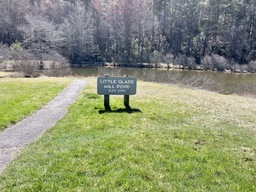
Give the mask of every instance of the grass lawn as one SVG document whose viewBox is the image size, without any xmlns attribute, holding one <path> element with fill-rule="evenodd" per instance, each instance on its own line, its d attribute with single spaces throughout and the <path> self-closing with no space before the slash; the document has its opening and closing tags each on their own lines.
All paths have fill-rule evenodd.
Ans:
<svg viewBox="0 0 256 192">
<path fill-rule="evenodd" d="M 71 82 L 71 79 L 65 78 L 48 78 L 26 79 L 17 79 L 5 78 L 0 80 L 0 131 L 1 131 L 8 126 L 15 123 L 25 117 L 32 113 L 36 110 L 43 107 L 44 105 L 52 99 L 63 89 Z"/>
<path fill-rule="evenodd" d="M 70 107 L 67 115 L 53 128 L 49 130 L 37 141 L 22 151 L 21 155 L 14 160 L 0 176 L 0 191 L 144 191 L 252 191 L 256 191 L 256 99 L 234 96 L 227 96 L 200 90 L 194 90 L 159 84 L 139 82 L 137 95 L 131 97 L 131 107 L 138 109 L 131 113 L 124 112 L 121 97 L 110 97 L 112 113 L 99 113 L 99 110 L 103 110 L 103 97 L 96 95 L 96 80 L 91 78 L 77 102 Z"/>
</svg>

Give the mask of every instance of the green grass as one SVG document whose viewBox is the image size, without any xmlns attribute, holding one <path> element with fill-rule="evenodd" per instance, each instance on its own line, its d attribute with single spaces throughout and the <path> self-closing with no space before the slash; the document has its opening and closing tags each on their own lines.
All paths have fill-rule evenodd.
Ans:
<svg viewBox="0 0 256 192">
<path fill-rule="evenodd" d="M 256 191 L 256 105 L 256 99 L 234 96 L 227 96 L 200 90 L 193 90 L 152 83 L 139 82 L 137 95 L 131 97 L 131 107 L 139 110 L 142 112 L 126 113 L 122 109 L 122 97 L 111 97 L 111 106 L 114 112 L 99 114 L 99 110 L 103 110 L 103 98 L 96 95 L 96 79 L 90 79 L 88 84 L 76 103 L 69 108 L 69 112 L 56 126 L 45 133 L 42 138 L 22 151 L 21 155 L 14 160 L 0 176 L 0 191 L 226 191 Z"/>
<path fill-rule="evenodd" d="M 17 122 L 26 116 L 27 116 L 36 110 L 41 108 L 62 90 L 72 80 L 68 79 L 45 78 L 29 79 L 12 79 L 6 78 L 8 79 L 0 79 L 0 132 L 8 126 Z"/>
</svg>

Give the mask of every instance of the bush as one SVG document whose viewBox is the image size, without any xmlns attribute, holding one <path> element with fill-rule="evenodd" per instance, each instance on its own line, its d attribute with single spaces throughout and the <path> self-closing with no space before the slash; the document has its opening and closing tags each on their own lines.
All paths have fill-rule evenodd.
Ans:
<svg viewBox="0 0 256 192">
<path fill-rule="evenodd" d="M 169 65 L 174 63 L 174 56 L 172 54 L 168 54 L 163 57 L 163 62 L 166 63 L 168 68 L 171 66 Z"/>
<path fill-rule="evenodd" d="M 227 59 L 222 56 L 214 54 L 210 55 L 208 55 L 203 58 L 202 63 L 202 64 L 205 68 L 206 69 L 216 70 L 219 71 L 223 71 L 228 68 L 230 68 L 230 63 Z"/>
<path fill-rule="evenodd" d="M 34 59 L 33 55 L 32 55 L 25 50 L 23 50 L 17 54 L 19 55 L 15 57 L 13 69 L 17 72 L 21 74 L 25 77 L 34 77 L 39 76 L 37 70 L 39 66 L 39 61 Z"/>
<path fill-rule="evenodd" d="M 157 68 L 158 67 L 162 57 L 162 54 L 159 52 L 155 50 L 150 57 L 150 63 L 154 64 L 154 67 Z"/>
<path fill-rule="evenodd" d="M 180 65 L 181 65 L 188 68 L 189 69 L 193 69 L 196 65 L 195 59 L 193 57 L 189 57 L 182 55 L 178 57 L 175 59 L 175 64 Z"/>
<path fill-rule="evenodd" d="M 39 73 L 35 70 L 37 70 L 39 64 L 38 61 L 34 60 L 16 60 L 14 66 L 14 70 L 19 73 L 20 73 L 25 77 L 35 77 L 39 76 Z"/>
<path fill-rule="evenodd" d="M 256 61 L 250 61 L 248 65 L 248 68 L 249 72 L 255 73 L 256 71 Z"/>
<path fill-rule="evenodd" d="M 169 64 L 173 63 L 174 59 L 174 55 L 173 55 L 169 53 L 170 54 L 166 54 L 163 58 L 163 62 L 164 62 L 168 64 Z"/>
<path fill-rule="evenodd" d="M 11 57 L 11 53 L 10 48 L 6 45 L 0 43 L 0 69 L 5 69 L 6 67 L 6 65 L 4 61 L 7 60 L 9 60 Z"/>
</svg>

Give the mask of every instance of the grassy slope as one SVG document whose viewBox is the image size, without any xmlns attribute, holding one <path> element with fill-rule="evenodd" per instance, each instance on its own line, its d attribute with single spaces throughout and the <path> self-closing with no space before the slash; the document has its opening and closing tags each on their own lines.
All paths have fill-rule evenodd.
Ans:
<svg viewBox="0 0 256 192">
<path fill-rule="evenodd" d="M 136 96 L 131 97 L 131 106 L 140 109 L 143 113 L 108 113 L 98 114 L 103 104 L 103 98 L 96 96 L 95 79 L 91 79 L 89 83 L 77 102 L 70 108 L 67 116 L 51 129 L 38 141 L 24 150 L 22 154 L 0 175 L 0 191 L 23 191 L 27 190 L 36 191 L 181 191 L 256 191 L 256 118 L 256 100 L 235 96 L 226 96 L 199 90 L 189 90 L 167 85 L 139 82 L 138 92 Z M 118 97 L 110 97 L 113 111 L 122 107 L 122 99 Z"/>
<path fill-rule="evenodd" d="M 43 78 L 31 79 L 11 79 L 0 79 L 0 131 L 2 130 L 11 124 L 15 123 L 26 116 L 30 114 L 34 111 L 42 107 L 62 90 L 72 79 Z"/>
</svg>

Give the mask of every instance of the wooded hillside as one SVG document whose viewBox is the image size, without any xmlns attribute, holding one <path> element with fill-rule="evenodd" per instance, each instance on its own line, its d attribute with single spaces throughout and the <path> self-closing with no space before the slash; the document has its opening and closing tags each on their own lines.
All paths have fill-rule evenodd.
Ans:
<svg viewBox="0 0 256 192">
<path fill-rule="evenodd" d="M 186 66 L 201 64 L 208 66 L 214 65 L 220 70 L 235 64 L 244 64 L 256 68 L 256 0 L 82 0 L 0 0 L 0 60 L 23 57 L 36 59 L 67 60 L 72 63 L 91 63 L 104 61 L 131 64 L 150 62 L 156 63 L 161 62 L 171 63 L 175 62 Z"/>
</svg>

